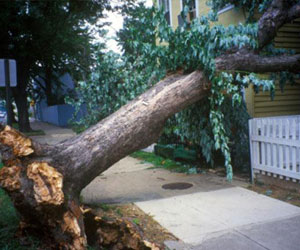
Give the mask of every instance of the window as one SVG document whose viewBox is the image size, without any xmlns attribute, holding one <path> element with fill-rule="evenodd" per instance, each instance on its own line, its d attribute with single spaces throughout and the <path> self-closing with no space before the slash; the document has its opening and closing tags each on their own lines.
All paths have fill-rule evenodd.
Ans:
<svg viewBox="0 0 300 250">
<path fill-rule="evenodd" d="M 163 8 L 167 22 L 170 25 L 172 25 L 171 20 L 171 0 L 158 0 L 158 6 L 159 8 Z"/>
<path fill-rule="evenodd" d="M 181 3 L 182 1 L 181 5 L 182 4 L 181 8 L 183 11 L 184 6 L 188 6 L 189 7 L 189 11 L 187 15 L 187 20 L 190 22 L 197 17 L 197 7 L 196 0 L 182 0 Z"/>
<path fill-rule="evenodd" d="M 188 6 L 189 8 L 189 10 L 186 17 L 188 23 L 189 23 L 194 19 L 198 17 L 198 0 L 180 0 L 181 7 L 181 11 L 183 11 L 184 6 Z M 178 14 L 178 22 L 179 26 L 182 26 L 184 22 L 184 17 L 183 17 L 181 12 L 179 16 Z"/>
</svg>

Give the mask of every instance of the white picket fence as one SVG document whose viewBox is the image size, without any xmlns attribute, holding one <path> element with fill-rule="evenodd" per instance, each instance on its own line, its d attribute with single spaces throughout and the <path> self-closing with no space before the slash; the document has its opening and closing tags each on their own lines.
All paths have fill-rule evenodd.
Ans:
<svg viewBox="0 0 300 250">
<path fill-rule="evenodd" d="M 300 163 L 300 140 L 299 136 L 300 126 L 300 116 L 283 116 L 279 117 L 257 118 L 249 120 L 250 151 L 251 155 L 251 162 L 252 176 L 256 173 L 260 173 L 275 177 L 283 178 L 297 182 L 300 180 L 300 171 L 299 167 Z"/>
</svg>

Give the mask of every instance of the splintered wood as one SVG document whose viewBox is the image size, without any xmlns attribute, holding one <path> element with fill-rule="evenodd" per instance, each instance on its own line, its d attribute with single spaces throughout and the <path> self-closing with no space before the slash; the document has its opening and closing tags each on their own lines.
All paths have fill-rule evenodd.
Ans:
<svg viewBox="0 0 300 250">
<path fill-rule="evenodd" d="M 144 240 L 142 232 L 130 221 L 124 218 L 121 219 L 115 218 L 104 219 L 104 218 L 97 216 L 91 211 L 87 211 L 84 217 L 85 226 L 87 230 L 88 243 L 96 248 L 100 246 L 104 248 L 111 249 L 121 249 L 144 250 L 160 250 L 160 248 L 153 243 L 148 241 Z"/>
<path fill-rule="evenodd" d="M 1 143 L 9 146 L 12 147 L 14 155 L 17 157 L 22 157 L 27 156 L 33 153 L 34 151 L 32 147 L 32 143 L 31 139 L 25 137 L 19 132 L 9 126 L 5 126 L 4 131 L 3 129 L 0 133 L 0 141 Z"/>
<path fill-rule="evenodd" d="M 64 194 L 62 190 L 63 184 L 63 176 L 54 168 L 50 166 L 45 162 L 36 162 L 29 165 L 27 169 L 27 174 L 28 178 L 32 179 L 34 183 L 34 197 L 38 203 L 46 204 L 59 205 L 63 203 L 64 199 Z"/>
<path fill-rule="evenodd" d="M 70 233 L 68 234 L 72 235 L 73 240 L 73 244 L 72 244 L 74 249 L 85 249 L 85 247 L 87 244 L 86 238 L 84 233 L 82 233 L 82 232 L 77 219 L 70 211 L 68 211 L 63 215 L 62 231 L 65 232 Z"/>
<path fill-rule="evenodd" d="M 10 191 L 14 191 L 20 189 L 21 185 L 20 181 L 20 177 L 21 167 L 17 166 L 12 166 L 8 167 L 3 167 L 0 171 L 0 185 Z"/>
</svg>

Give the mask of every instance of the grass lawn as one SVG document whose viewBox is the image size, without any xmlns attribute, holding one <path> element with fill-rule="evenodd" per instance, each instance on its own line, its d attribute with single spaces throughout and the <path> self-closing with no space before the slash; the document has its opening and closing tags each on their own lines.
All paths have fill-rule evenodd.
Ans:
<svg viewBox="0 0 300 250">
<path fill-rule="evenodd" d="M 38 241 L 30 237 L 26 238 L 26 246 L 22 246 L 19 241 L 15 236 L 16 231 L 18 227 L 19 222 L 19 218 L 13 205 L 9 197 L 4 190 L 0 188 L 0 250 L 13 250 L 38 249 Z M 0 170 L 3 165 L 4 164 L 0 163 Z"/>
<path fill-rule="evenodd" d="M 131 154 L 132 157 L 143 160 L 146 162 L 152 163 L 155 167 L 163 168 L 174 172 L 187 173 L 195 173 L 196 171 L 195 167 L 187 164 L 183 164 L 183 163 L 164 158 L 153 153 L 141 151 L 138 151 Z"/>
<path fill-rule="evenodd" d="M 80 134 L 82 132 L 86 130 L 86 129 L 82 124 L 81 126 L 77 125 L 72 125 L 71 128 L 76 134 Z"/>
<path fill-rule="evenodd" d="M 26 238 L 26 245 L 22 246 L 19 241 L 15 236 L 16 231 L 19 223 L 19 219 L 14 208 L 12 203 L 11 203 L 10 199 L 3 189 L 0 188 L 0 250 L 19 250 L 38 249 L 38 240 L 30 237 Z"/>
<path fill-rule="evenodd" d="M 17 216 L 14 208 L 9 198 L 2 188 L 0 188 L 0 249 L 21 249 L 18 243 L 14 238 L 14 235 L 18 226 L 18 224 L 19 220 Z"/>
</svg>

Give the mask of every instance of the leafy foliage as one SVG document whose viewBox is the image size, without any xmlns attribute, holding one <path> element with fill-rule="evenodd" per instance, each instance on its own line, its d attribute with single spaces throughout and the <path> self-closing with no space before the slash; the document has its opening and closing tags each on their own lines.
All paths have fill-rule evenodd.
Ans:
<svg viewBox="0 0 300 250">
<path fill-rule="evenodd" d="M 27 0 L 25 1 L 1 1 L 1 14 L 0 22 L 3 29 L 0 35 L 1 39 L 1 57 L 15 58 L 19 61 L 25 58 L 32 76 L 36 76 L 40 71 L 41 67 L 51 66 L 58 70 L 64 68 L 64 70 L 66 65 L 74 67 L 85 67 L 89 66 L 84 61 L 90 54 L 91 47 L 90 44 L 92 31 L 89 25 L 98 25 L 98 28 L 104 26 L 97 20 L 103 16 L 103 10 L 112 8 L 107 0 L 90 1 L 86 2 L 76 1 L 33 1 Z"/>
<path fill-rule="evenodd" d="M 248 135 L 247 122 L 249 117 L 242 97 L 244 87 L 254 86 L 256 90 L 260 89 L 272 91 L 274 89 L 273 80 L 265 79 L 251 72 L 216 72 L 215 58 L 233 48 L 241 48 L 246 46 L 250 49 L 257 49 L 257 25 L 254 21 L 245 24 L 231 25 L 227 27 L 213 23 L 216 19 L 214 14 L 203 16 L 190 22 L 186 18 L 189 10 L 186 6 L 181 13 L 184 23 L 175 30 L 167 24 L 163 11 L 154 8 L 148 9 L 141 4 L 131 8 L 125 9 L 126 17 L 124 27 L 119 33 L 119 41 L 123 49 L 123 56 L 118 56 L 112 53 L 98 57 L 98 64 L 89 82 L 83 83 L 78 90 L 81 94 L 82 100 L 88 106 L 89 116 L 81 123 L 88 126 L 105 117 L 133 98 L 147 89 L 169 72 L 180 71 L 186 74 L 200 68 L 205 72 L 212 85 L 210 97 L 177 114 L 168 121 L 164 134 L 165 138 L 174 136 L 182 142 L 191 142 L 199 146 L 207 162 L 213 163 L 213 152 L 220 150 L 223 154 L 228 180 L 232 179 L 232 165 L 231 152 L 236 156 L 235 164 L 243 168 L 247 166 L 248 150 Z M 212 2 L 213 10 L 217 10 L 229 3 L 233 3 L 240 7 L 239 1 L 220 1 Z M 267 5 L 269 1 L 243 1 L 250 9 L 253 3 L 256 7 L 262 4 Z M 274 53 L 275 49 L 269 48 L 269 52 L 267 50 L 262 53 Z M 233 142 L 233 148 L 229 147 L 230 142 Z M 282 53 L 278 49 L 275 53 Z"/>
<path fill-rule="evenodd" d="M 267 7 L 271 4 L 272 0 L 208 0 L 207 2 L 209 6 L 211 6 L 212 11 L 215 13 L 229 5 L 233 5 L 238 9 L 242 8 L 247 11 L 248 15 L 247 20 L 249 21 L 253 21 L 253 17 L 254 13 L 257 9 L 261 12 L 262 12 L 267 9 Z"/>
<path fill-rule="evenodd" d="M 242 47 L 246 45 L 253 48 L 257 48 L 256 38 L 257 26 L 253 24 L 241 25 L 225 27 L 220 25 L 211 26 L 211 20 L 207 17 L 203 16 L 189 24 L 186 21 L 183 26 L 178 28 L 174 31 L 162 22 L 158 30 L 158 36 L 163 39 L 160 40 L 168 43 L 165 57 L 160 59 L 165 61 L 161 64 L 166 65 L 167 69 L 175 70 L 181 67 L 186 72 L 201 68 L 205 71 L 212 84 L 211 95 L 207 101 L 207 105 L 201 105 L 198 112 L 194 107 L 176 115 L 178 131 L 186 133 L 179 133 L 181 137 L 185 134 L 185 138 L 201 145 L 203 155 L 205 156 L 207 161 L 212 162 L 212 152 L 215 150 L 221 150 L 224 156 L 228 179 L 232 179 L 232 171 L 230 150 L 228 145 L 229 141 L 229 135 L 232 134 L 230 129 L 225 128 L 224 120 L 225 118 L 222 109 L 226 98 L 232 98 L 232 105 L 240 105 L 242 98 L 242 85 L 237 85 L 237 76 L 231 73 L 217 73 L 215 67 L 214 59 L 222 53 L 233 47 Z M 243 127 L 247 124 L 247 120 L 243 120 Z M 181 14 L 186 17 L 186 12 Z M 203 112 L 209 113 L 205 116 Z M 194 123 L 194 119 L 199 120 Z M 192 124 L 189 127 L 187 123 Z M 160 11 L 157 15 L 161 15 Z"/>
<path fill-rule="evenodd" d="M 39 1 L 25 0 L 21 1 L 0 1 L 0 24 L 2 28 L 0 36 L 0 58 L 11 58 L 16 59 L 17 63 L 18 81 L 17 91 L 13 91 L 15 100 L 18 106 L 19 118 L 18 122 L 22 131 L 29 130 L 28 110 L 24 107 L 27 103 L 28 89 L 34 90 L 31 85 L 33 79 L 38 75 L 44 76 L 51 83 L 50 79 L 49 75 L 45 76 L 50 71 L 48 70 L 61 74 L 67 71 L 71 71 L 74 78 L 77 79 L 88 75 L 92 59 L 93 46 L 91 42 L 93 29 L 100 32 L 102 31 L 103 23 L 99 23 L 99 18 L 104 17 L 104 10 L 111 8 L 110 2 L 106 0 L 84 1 L 72 1 L 68 0 L 60 1 Z M 41 86 L 47 97 L 51 96 L 51 84 L 47 85 L 49 86 Z"/>
<path fill-rule="evenodd" d="M 156 82 L 157 82 L 158 76 L 147 67 L 143 69 L 137 70 L 145 63 L 142 61 L 132 62 L 111 51 L 104 54 L 99 54 L 97 58 L 98 62 L 90 78 L 87 82 L 79 82 L 79 85 L 76 90 L 78 94 L 78 98 L 67 97 L 66 101 L 77 108 L 75 109 L 79 111 L 82 105 L 85 105 L 87 113 L 85 117 L 74 124 L 87 128 L 96 123 L 110 114 L 117 110 L 126 103 L 142 93 Z"/>
</svg>

